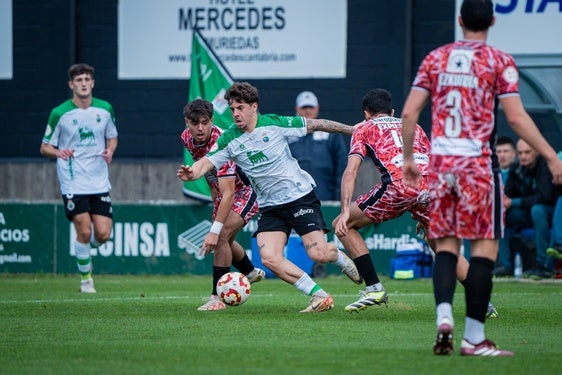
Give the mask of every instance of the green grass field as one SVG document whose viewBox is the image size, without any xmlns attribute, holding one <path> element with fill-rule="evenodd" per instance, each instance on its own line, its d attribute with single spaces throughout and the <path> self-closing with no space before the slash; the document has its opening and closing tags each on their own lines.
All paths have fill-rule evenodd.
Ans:
<svg viewBox="0 0 562 375">
<path fill-rule="evenodd" d="M 247 304 L 216 312 L 196 311 L 202 299 L 210 293 L 210 276 L 96 276 L 96 295 L 78 294 L 78 276 L 22 275 L 0 275 L 0 374 L 292 374 L 525 374 L 559 374 L 562 370 L 562 283 L 495 282 L 493 300 L 501 317 L 487 321 L 486 335 L 503 347 L 516 352 L 514 357 L 492 358 L 442 357 L 433 355 L 431 350 L 435 332 L 434 304 L 430 280 L 398 281 L 382 279 L 390 298 L 388 307 L 372 307 L 360 313 L 350 314 L 343 311 L 345 305 L 356 300 L 358 287 L 347 279 L 339 276 L 316 280 L 333 295 L 336 303 L 334 310 L 317 314 L 298 314 L 307 304 L 309 299 L 294 288 L 276 279 L 266 280 L 254 286 Z M 462 286 L 458 283 L 455 301 L 456 334 L 455 343 L 459 347 L 464 325 L 464 298 Z"/>
</svg>

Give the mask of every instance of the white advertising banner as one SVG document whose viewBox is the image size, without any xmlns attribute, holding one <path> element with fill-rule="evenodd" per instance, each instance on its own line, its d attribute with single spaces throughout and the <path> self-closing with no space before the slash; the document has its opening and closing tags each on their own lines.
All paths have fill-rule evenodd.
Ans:
<svg viewBox="0 0 562 375">
<path fill-rule="evenodd" d="M 543 55 L 562 54 L 562 0 L 495 0 L 494 5 L 494 13 L 496 17 L 496 23 L 490 30 L 488 37 L 489 44 L 513 55 Z M 456 0 L 455 22 L 456 26 L 456 39 L 462 39 L 462 31 L 457 22 L 462 0 Z"/>
<path fill-rule="evenodd" d="M 248 78 L 256 79 L 289 78 L 344 78 L 346 74 L 347 32 L 347 0 L 341 0 L 167 0 L 119 0 L 118 11 L 118 78 L 123 79 L 189 79 L 192 30 L 197 28 L 235 79 Z"/>
<path fill-rule="evenodd" d="M 12 24 L 12 0 L 0 0 L 0 79 L 13 79 L 13 47 Z"/>
</svg>

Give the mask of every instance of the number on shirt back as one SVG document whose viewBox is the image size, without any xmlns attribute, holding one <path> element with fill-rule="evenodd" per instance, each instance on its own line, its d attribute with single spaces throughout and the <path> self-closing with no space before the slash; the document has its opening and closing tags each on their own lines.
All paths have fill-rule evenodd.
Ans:
<svg viewBox="0 0 562 375">
<path fill-rule="evenodd" d="M 391 134 L 395 144 L 397 148 L 402 148 L 403 144 L 402 136 L 399 134 L 397 130 L 391 130 Z"/>
<path fill-rule="evenodd" d="M 455 138 L 460 136 L 461 132 L 461 119 L 460 110 L 462 99 L 460 91 L 456 90 L 451 90 L 447 95 L 447 106 L 449 109 L 449 115 L 446 119 L 445 124 L 445 136 Z"/>
</svg>

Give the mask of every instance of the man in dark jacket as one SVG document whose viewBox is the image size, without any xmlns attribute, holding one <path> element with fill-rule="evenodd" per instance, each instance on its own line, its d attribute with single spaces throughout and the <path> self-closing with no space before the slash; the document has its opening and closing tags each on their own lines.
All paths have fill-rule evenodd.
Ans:
<svg viewBox="0 0 562 375">
<path fill-rule="evenodd" d="M 300 167 L 310 174 L 313 178 L 316 184 L 314 190 L 318 197 L 322 201 L 340 201 L 341 177 L 346 167 L 348 154 L 348 147 L 347 142 L 342 134 L 317 131 L 302 137 L 289 137 L 289 146 L 293 157 L 298 160 Z M 320 108 L 318 100 L 314 93 L 307 91 L 303 91 L 297 96 L 295 108 L 296 114 L 303 117 L 313 119 L 317 118 Z"/>
<path fill-rule="evenodd" d="M 504 205 L 506 210 L 506 241 L 513 235 L 514 229 L 535 228 L 536 261 L 534 267 L 526 271 L 524 275 L 533 279 L 552 278 L 553 264 L 546 251 L 549 246 L 550 233 L 550 226 L 554 209 L 559 192 L 558 187 L 552 183 L 552 176 L 545 160 L 523 140 L 518 140 L 517 145 L 517 151 L 518 161 L 510 169 L 506 183 L 505 190 Z M 507 262 L 503 257 L 499 255 L 499 262 Z M 508 264 L 512 265 L 510 259 Z"/>
</svg>

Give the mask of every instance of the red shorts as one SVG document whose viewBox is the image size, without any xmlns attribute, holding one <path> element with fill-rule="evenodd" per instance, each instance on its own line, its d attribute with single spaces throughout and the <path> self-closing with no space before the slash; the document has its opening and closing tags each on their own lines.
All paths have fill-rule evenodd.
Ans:
<svg viewBox="0 0 562 375">
<path fill-rule="evenodd" d="M 246 224 L 258 211 L 258 207 L 257 198 L 251 187 L 247 187 L 239 190 L 235 192 L 233 202 L 231 209 L 242 217 Z M 219 195 L 216 200 L 213 208 L 212 219 L 214 221 L 217 211 L 221 201 L 222 196 Z"/>
<path fill-rule="evenodd" d="M 504 213 L 501 190 L 501 178 L 499 174 L 485 173 L 471 169 L 467 169 L 456 173 L 430 173 L 429 185 L 430 195 L 430 217 L 429 238 L 455 237 L 466 239 L 491 239 L 500 238 L 503 232 L 503 217 Z"/>
<path fill-rule="evenodd" d="M 429 222 L 429 213 L 427 183 L 427 177 L 424 176 L 419 189 L 415 189 L 404 184 L 403 180 L 399 180 L 389 183 L 380 183 L 376 185 L 368 192 L 357 197 L 355 201 L 364 214 L 376 224 L 384 222 L 399 217 L 408 210 L 411 214 L 413 219 L 419 221 L 422 225 L 427 226 Z"/>
</svg>

